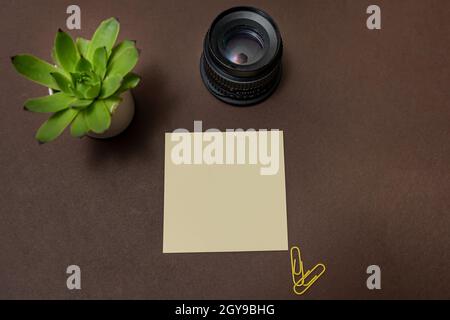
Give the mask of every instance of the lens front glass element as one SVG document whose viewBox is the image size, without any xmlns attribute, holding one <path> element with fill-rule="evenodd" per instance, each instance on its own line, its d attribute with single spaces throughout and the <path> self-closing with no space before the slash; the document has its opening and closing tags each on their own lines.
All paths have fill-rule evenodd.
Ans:
<svg viewBox="0 0 450 320">
<path fill-rule="evenodd" d="M 251 30 L 247 29 L 241 29 L 230 32 L 225 38 L 223 48 L 223 53 L 226 59 L 235 64 L 240 65 L 249 65 L 254 63 L 258 61 L 263 56 L 264 50 L 263 42 L 260 36 L 255 32 Z"/>
</svg>

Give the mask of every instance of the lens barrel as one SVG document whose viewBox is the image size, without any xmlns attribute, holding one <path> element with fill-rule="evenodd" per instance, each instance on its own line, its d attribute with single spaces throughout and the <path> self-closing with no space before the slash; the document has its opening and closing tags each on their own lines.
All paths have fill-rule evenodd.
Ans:
<svg viewBox="0 0 450 320">
<path fill-rule="evenodd" d="M 254 105 L 268 98 L 276 89 L 281 79 L 282 69 L 282 55 L 283 47 L 281 35 L 276 24 L 268 14 L 261 10 L 251 7 L 235 7 L 221 13 L 213 22 L 205 37 L 203 53 L 201 59 L 200 67 L 202 79 L 208 90 L 216 97 L 226 103 L 238 106 Z"/>
</svg>

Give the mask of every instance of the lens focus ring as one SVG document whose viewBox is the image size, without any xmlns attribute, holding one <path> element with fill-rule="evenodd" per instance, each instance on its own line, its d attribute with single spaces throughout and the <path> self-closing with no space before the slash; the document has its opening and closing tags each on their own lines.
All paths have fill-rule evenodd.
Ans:
<svg viewBox="0 0 450 320">
<path fill-rule="evenodd" d="M 271 89 L 272 85 L 281 71 L 281 64 L 272 70 L 269 74 L 262 78 L 251 81 L 243 82 L 229 81 L 226 77 L 222 76 L 212 68 L 206 60 L 203 65 L 207 80 L 211 86 L 224 97 L 235 98 L 239 98 L 243 100 L 253 99 L 265 93 Z"/>
</svg>

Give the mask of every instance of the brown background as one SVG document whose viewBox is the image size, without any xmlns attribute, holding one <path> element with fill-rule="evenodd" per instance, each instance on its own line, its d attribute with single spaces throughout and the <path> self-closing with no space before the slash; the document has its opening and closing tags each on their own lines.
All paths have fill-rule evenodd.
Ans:
<svg viewBox="0 0 450 320">
<path fill-rule="evenodd" d="M 256 298 L 297 298 L 291 291 L 289 252 L 162 255 L 164 133 L 179 128 L 193 128 L 193 120 L 202 120 L 206 128 L 278 128 L 285 131 L 289 245 L 301 245 L 307 266 L 322 260 L 327 266 L 327 273 L 308 293 L 307 298 L 450 298 L 449 173 L 450 85 L 450 1 L 375 1 L 382 7 L 383 27 L 381 31 L 366 30 L 366 8 L 372 1 L 345 0 L 273 1 L 80 1 L 75 1 L 82 7 L 82 31 L 70 32 L 75 36 L 90 36 L 100 21 L 111 16 L 119 16 L 122 26 L 121 39 L 136 39 L 143 52 L 137 70 L 143 77 L 142 85 L 134 92 L 138 110 L 133 124 L 122 136 L 108 141 L 76 140 L 66 134 L 56 142 L 41 146 L 32 137 L 46 116 L 23 112 L 22 107 L 26 98 L 44 95 L 46 90 L 16 75 L 8 58 L 19 53 L 30 53 L 48 59 L 56 29 L 65 27 L 66 7 L 73 1 L 1 1 L 0 91 L 0 298 Z M 232 108 L 215 100 L 205 89 L 200 79 L 198 65 L 204 35 L 212 19 L 222 10 L 237 4 L 252 4 L 268 11 L 277 20 L 285 41 L 285 74 L 280 88 L 270 100 L 258 106 L 246 109 Z M 82 291 L 67 291 L 65 269 L 72 263 L 82 267 Z M 366 267 L 376 263 L 382 267 L 382 291 L 369 291 L 366 287 Z"/>
</svg>

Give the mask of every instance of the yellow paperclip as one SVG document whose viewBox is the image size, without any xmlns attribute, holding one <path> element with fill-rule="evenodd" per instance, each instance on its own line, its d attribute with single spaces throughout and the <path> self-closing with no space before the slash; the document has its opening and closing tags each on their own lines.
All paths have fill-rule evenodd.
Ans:
<svg viewBox="0 0 450 320">
<path fill-rule="evenodd" d="M 294 293 L 298 295 L 302 295 L 322 276 L 326 269 L 325 265 L 321 263 L 316 264 L 312 269 L 305 272 L 303 262 L 301 256 L 301 252 L 299 247 L 292 247 L 290 253 L 291 257 L 291 261 L 292 279 L 294 284 L 293 289 Z M 318 268 L 323 269 L 319 273 L 313 276 L 311 280 L 310 280 L 305 283 L 306 279 Z M 301 277 L 298 280 L 295 278 L 299 276 Z M 295 253 L 297 253 L 298 258 L 295 257 Z M 298 291 L 301 286 L 302 290 Z M 296 267 L 298 262 L 298 268 Z"/>
</svg>

